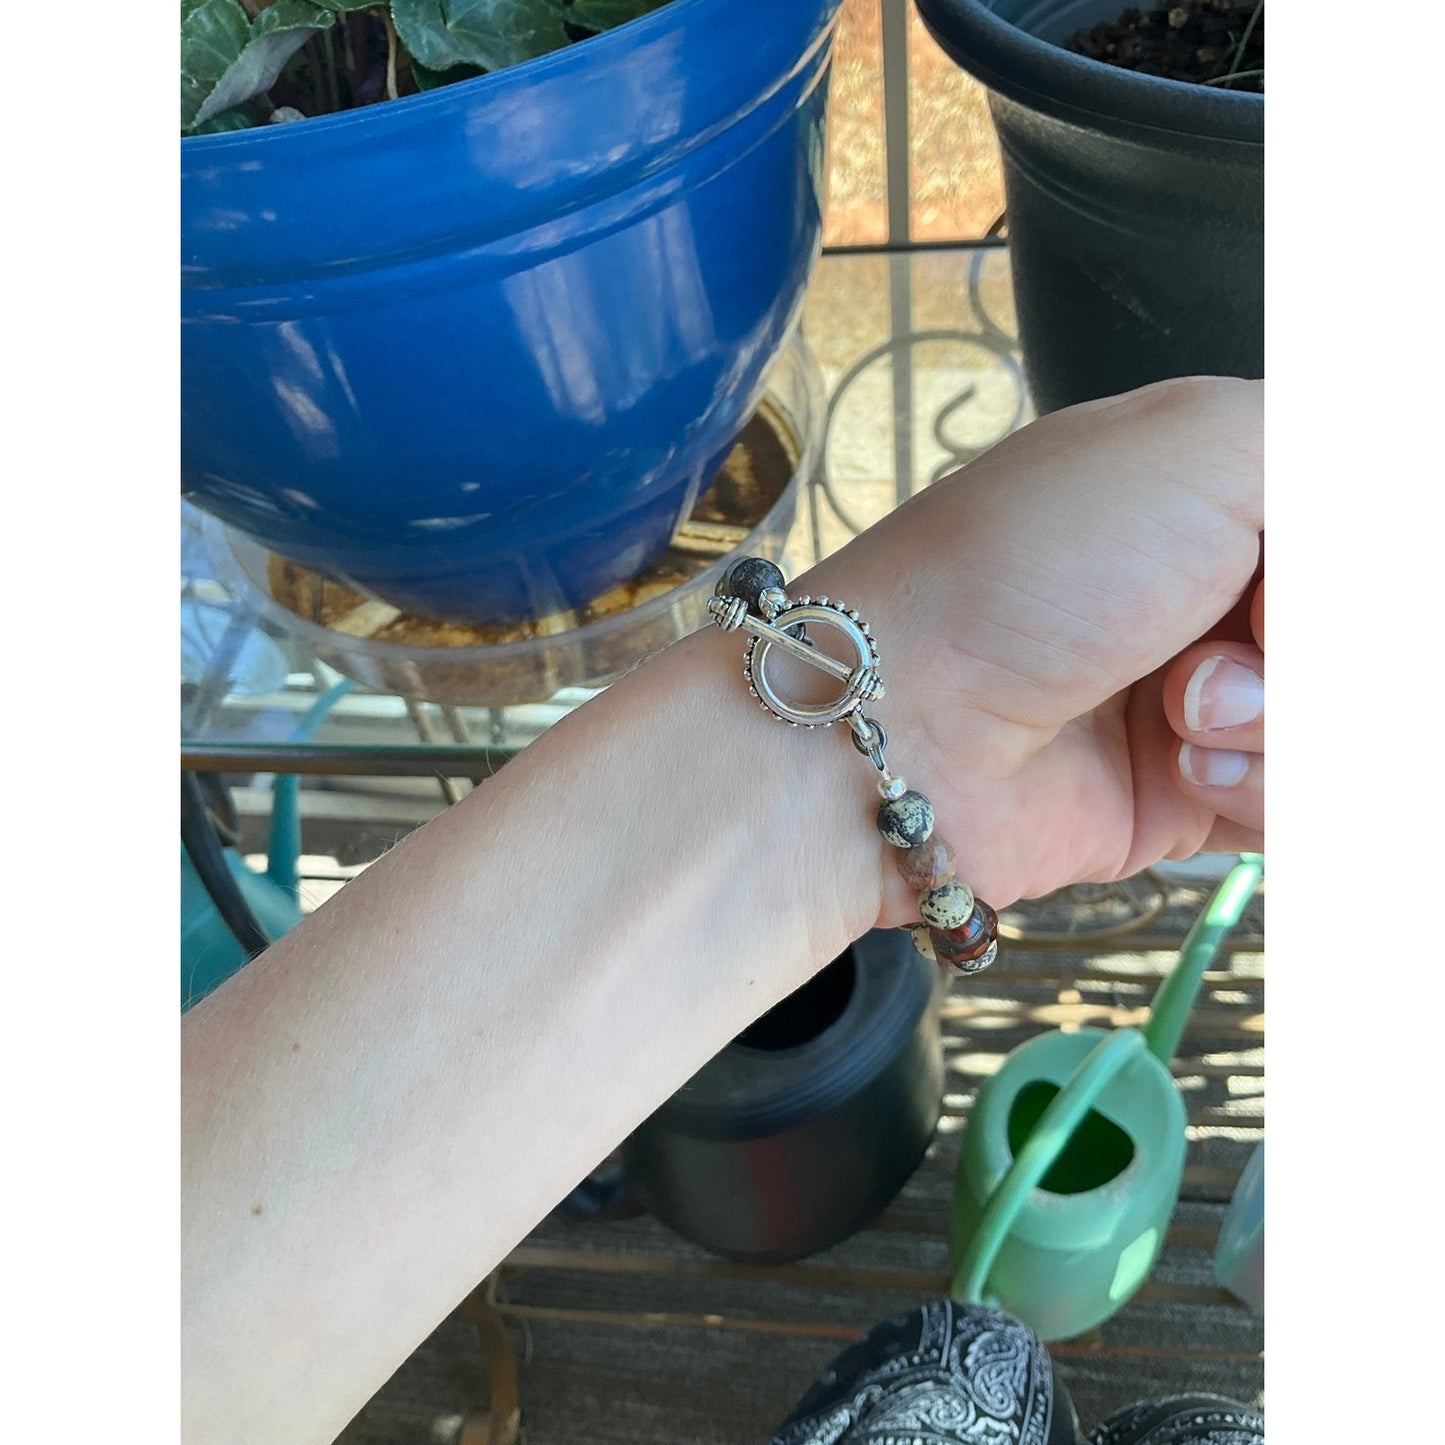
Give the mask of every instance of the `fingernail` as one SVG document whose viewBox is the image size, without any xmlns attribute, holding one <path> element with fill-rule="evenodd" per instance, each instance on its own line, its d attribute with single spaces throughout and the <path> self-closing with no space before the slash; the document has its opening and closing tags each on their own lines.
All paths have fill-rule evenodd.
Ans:
<svg viewBox="0 0 1445 1445">
<path fill-rule="evenodd" d="M 1264 711 L 1264 681 L 1253 670 L 1225 656 L 1213 656 L 1201 662 L 1187 684 L 1183 704 L 1185 725 L 1192 731 L 1207 731 L 1237 726 L 1258 720 Z"/>
<path fill-rule="evenodd" d="M 1180 773 L 1186 780 L 1196 785 L 1216 787 L 1231 787 L 1242 781 L 1248 771 L 1249 759 L 1245 753 L 1233 750 L 1204 748 L 1185 743 L 1181 746 L 1179 760 Z"/>
</svg>

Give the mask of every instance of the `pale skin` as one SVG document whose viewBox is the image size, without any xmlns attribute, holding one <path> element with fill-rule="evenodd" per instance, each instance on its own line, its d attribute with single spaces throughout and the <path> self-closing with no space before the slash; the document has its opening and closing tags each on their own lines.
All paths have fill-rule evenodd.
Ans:
<svg viewBox="0 0 1445 1445">
<path fill-rule="evenodd" d="M 400 845 L 183 1020 L 183 1414 L 186 1445 L 327 1445 L 425 1336 L 581 1178 L 724 1044 L 868 929 L 916 920 L 916 903 L 871 822 L 877 802 L 867 765 L 838 733 L 791 730 L 764 716 L 743 689 L 739 637 L 708 630 L 653 658 L 551 730 L 485 785 Z M 891 766 L 931 797 L 964 879 L 997 907 L 1074 882 L 1117 879 L 1164 858 L 1263 847 L 1262 386 L 1220 380 L 1172 383 L 1045 418 L 893 514 L 790 588 L 843 597 L 873 625 L 888 693 L 872 710 L 889 728 Z"/>
</svg>

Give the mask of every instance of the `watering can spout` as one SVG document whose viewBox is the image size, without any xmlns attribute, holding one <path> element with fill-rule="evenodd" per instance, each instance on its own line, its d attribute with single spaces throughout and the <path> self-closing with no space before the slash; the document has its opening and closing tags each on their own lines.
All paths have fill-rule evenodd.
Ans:
<svg viewBox="0 0 1445 1445">
<path fill-rule="evenodd" d="M 1240 920 L 1263 875 L 1263 858 L 1260 854 L 1244 853 L 1217 889 L 1184 940 L 1177 964 L 1155 994 L 1144 1036 L 1149 1051 L 1166 1067 L 1178 1048 L 1205 973 L 1217 957 L 1224 940 Z"/>
</svg>

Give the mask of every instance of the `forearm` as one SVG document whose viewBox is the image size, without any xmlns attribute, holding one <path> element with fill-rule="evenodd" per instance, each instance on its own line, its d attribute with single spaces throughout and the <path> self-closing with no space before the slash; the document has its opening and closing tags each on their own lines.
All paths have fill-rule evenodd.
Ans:
<svg viewBox="0 0 1445 1445">
<path fill-rule="evenodd" d="M 327 1442 L 420 1340 L 591 1167 L 734 1035 L 867 928 L 879 912 L 881 846 L 867 825 L 867 769 L 838 738 L 805 736 L 763 720 L 741 685 L 737 641 L 711 632 L 660 656 L 552 730 L 461 804 L 414 835 L 188 1016 L 184 1025 L 184 1370 L 187 1442 Z"/>
</svg>

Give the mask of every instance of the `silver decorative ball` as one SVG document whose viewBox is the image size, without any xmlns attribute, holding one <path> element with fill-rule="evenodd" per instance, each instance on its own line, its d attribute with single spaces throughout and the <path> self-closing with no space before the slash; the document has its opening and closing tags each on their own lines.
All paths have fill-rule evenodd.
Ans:
<svg viewBox="0 0 1445 1445">
<path fill-rule="evenodd" d="M 759 594 L 758 609 L 766 620 L 771 621 L 782 611 L 790 605 L 790 600 L 785 590 L 779 586 L 764 588 Z"/>
</svg>

